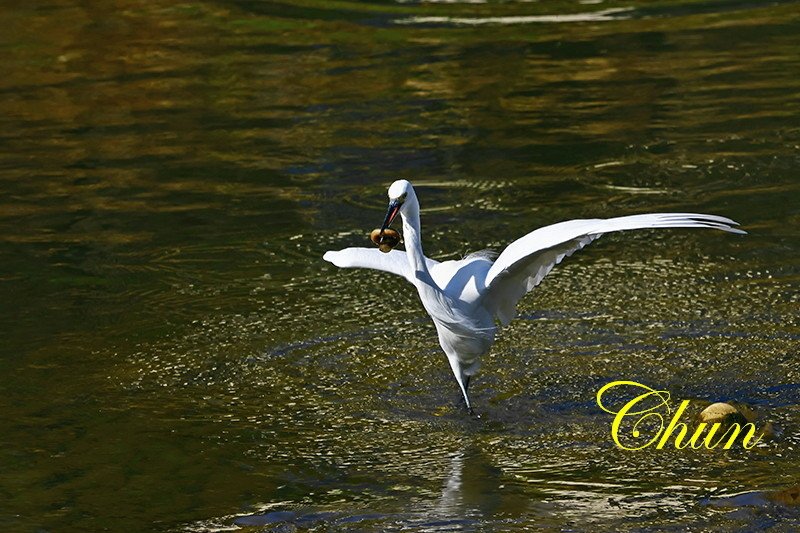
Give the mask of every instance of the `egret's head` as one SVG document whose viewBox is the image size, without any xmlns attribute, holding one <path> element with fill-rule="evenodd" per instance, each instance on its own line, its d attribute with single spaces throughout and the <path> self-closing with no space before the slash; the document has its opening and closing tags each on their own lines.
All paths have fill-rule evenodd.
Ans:
<svg viewBox="0 0 800 533">
<path fill-rule="evenodd" d="M 382 232 L 389 227 L 397 215 L 402 210 L 408 199 L 415 198 L 413 187 L 409 181 L 405 180 L 397 180 L 391 184 L 388 190 L 389 206 L 381 231 Z"/>
<path fill-rule="evenodd" d="M 393 182 L 388 189 L 388 196 L 390 201 L 398 201 L 402 203 L 410 192 L 414 190 L 410 182 L 406 180 L 398 180 Z"/>
</svg>

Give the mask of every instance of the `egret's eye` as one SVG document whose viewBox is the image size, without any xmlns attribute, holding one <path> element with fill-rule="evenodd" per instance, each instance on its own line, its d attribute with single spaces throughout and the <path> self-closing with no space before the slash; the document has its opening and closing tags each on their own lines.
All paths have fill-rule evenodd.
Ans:
<svg viewBox="0 0 800 533">
<path fill-rule="evenodd" d="M 398 202 L 402 203 L 406 200 L 407 194 L 408 193 L 402 193 L 397 199 Z"/>
</svg>

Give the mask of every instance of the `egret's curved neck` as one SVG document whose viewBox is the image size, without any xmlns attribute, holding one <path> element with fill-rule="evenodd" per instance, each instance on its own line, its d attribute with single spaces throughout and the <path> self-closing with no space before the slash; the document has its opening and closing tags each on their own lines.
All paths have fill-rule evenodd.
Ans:
<svg viewBox="0 0 800 533">
<path fill-rule="evenodd" d="M 419 204 L 416 198 L 409 198 L 401 215 L 403 223 L 403 237 L 407 254 L 411 268 L 415 273 L 417 280 L 422 282 L 427 285 L 435 287 L 427 265 L 423 251 L 421 239 L 419 208 Z"/>
</svg>

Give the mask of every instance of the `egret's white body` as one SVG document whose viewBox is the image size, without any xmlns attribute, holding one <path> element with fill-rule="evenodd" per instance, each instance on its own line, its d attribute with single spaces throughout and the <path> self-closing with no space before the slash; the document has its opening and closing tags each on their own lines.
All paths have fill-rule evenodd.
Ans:
<svg viewBox="0 0 800 533">
<path fill-rule="evenodd" d="M 712 228 L 734 233 L 746 233 L 734 227 L 738 223 L 721 216 L 687 213 L 652 213 L 605 219 L 571 220 L 540 228 L 511 243 L 495 260 L 490 252 L 478 252 L 460 260 L 439 262 L 425 257 L 422 248 L 418 199 L 410 182 L 400 179 L 389 187 L 390 213 L 384 226 L 389 225 L 397 212 L 402 216 L 405 252 L 396 250 L 384 253 L 375 248 L 349 248 L 324 253 L 324 259 L 342 268 L 370 268 L 402 276 L 416 287 L 423 306 L 434 322 L 442 349 L 446 354 L 467 405 L 471 409 L 468 392 L 469 378 L 477 371 L 480 357 L 488 351 L 493 343 L 499 324 L 505 326 L 514 318 L 518 301 L 531 290 L 563 259 L 606 233 L 617 231 L 652 228 Z"/>
</svg>

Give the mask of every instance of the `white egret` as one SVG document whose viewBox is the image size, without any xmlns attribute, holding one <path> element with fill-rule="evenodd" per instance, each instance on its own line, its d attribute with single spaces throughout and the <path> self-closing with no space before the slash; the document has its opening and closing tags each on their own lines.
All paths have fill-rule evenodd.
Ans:
<svg viewBox="0 0 800 533">
<path fill-rule="evenodd" d="M 370 268 L 402 276 L 416 287 L 423 306 L 432 319 L 437 331 L 440 344 L 448 359 L 465 401 L 467 409 L 472 413 L 468 392 L 470 380 L 478 369 L 480 357 L 491 348 L 499 325 L 506 326 L 515 315 L 518 301 L 541 282 L 544 277 L 563 259 L 606 233 L 626 230 L 656 228 L 710 228 L 741 234 L 746 232 L 733 227 L 738 223 L 721 216 L 690 213 L 651 213 L 604 219 L 571 220 L 540 228 L 511 243 L 493 260 L 495 254 L 489 251 L 473 253 L 460 260 L 439 262 L 425 257 L 422 247 L 418 198 L 411 183 L 405 180 L 397 180 L 388 188 L 389 207 L 381 232 L 388 228 L 399 212 L 402 218 L 403 236 L 406 251 L 393 250 L 385 253 L 376 248 L 355 247 L 326 252 L 323 258 L 340 268 Z"/>
</svg>

